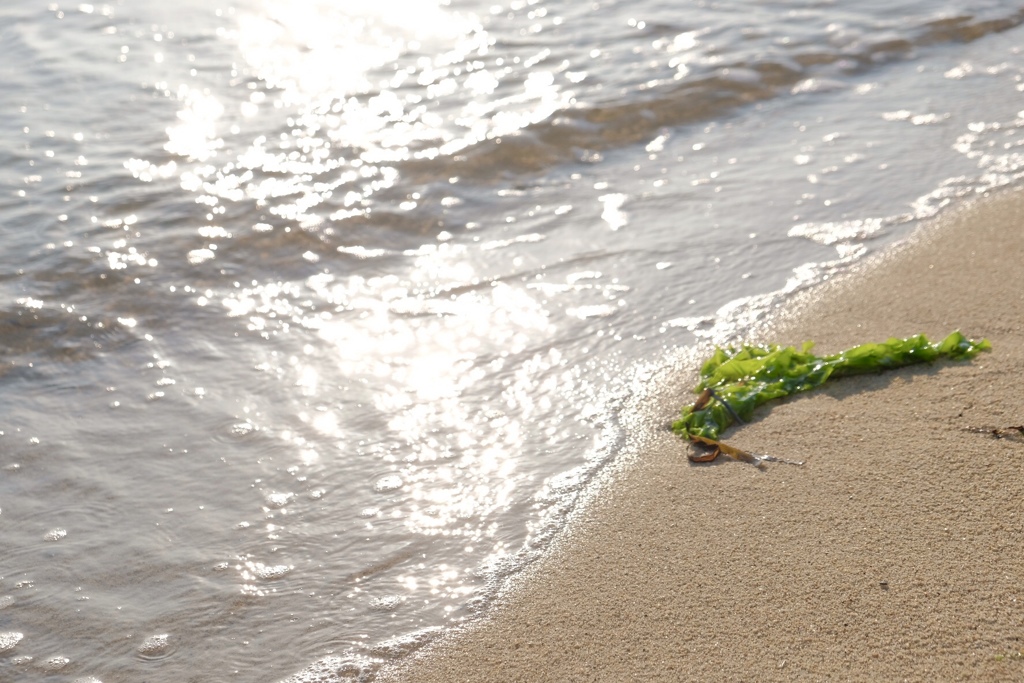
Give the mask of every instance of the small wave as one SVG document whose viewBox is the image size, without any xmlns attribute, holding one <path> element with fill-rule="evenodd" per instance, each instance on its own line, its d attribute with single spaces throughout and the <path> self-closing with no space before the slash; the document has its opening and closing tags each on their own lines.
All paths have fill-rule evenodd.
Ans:
<svg viewBox="0 0 1024 683">
<path fill-rule="evenodd" d="M 873 35 L 867 27 L 832 44 L 825 36 L 816 44 L 798 44 L 789 50 L 765 46 L 759 55 L 733 60 L 717 58 L 713 69 L 697 69 L 681 80 L 663 76 L 640 87 L 627 88 L 606 102 L 595 104 L 578 103 L 554 112 L 551 116 L 513 133 L 481 140 L 459 151 L 455 156 L 402 162 L 397 167 L 411 179 L 423 179 L 439 172 L 488 181 L 519 174 L 538 172 L 553 165 L 585 161 L 588 154 L 648 142 L 666 129 L 720 119 L 733 111 L 781 96 L 837 90 L 844 87 L 844 78 L 878 68 L 894 61 L 911 59 L 920 48 L 974 41 L 988 35 L 1013 29 L 1024 23 L 1024 9 L 1002 17 L 984 18 L 967 15 L 919 22 L 889 35 Z"/>
</svg>

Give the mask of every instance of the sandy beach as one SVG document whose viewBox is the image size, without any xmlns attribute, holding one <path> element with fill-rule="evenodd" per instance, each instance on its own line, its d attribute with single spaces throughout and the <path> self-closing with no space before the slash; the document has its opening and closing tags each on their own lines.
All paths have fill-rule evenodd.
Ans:
<svg viewBox="0 0 1024 683">
<path fill-rule="evenodd" d="M 757 335 L 784 345 L 814 339 L 819 351 L 832 352 L 860 343 L 923 332 L 936 339 L 959 327 L 968 337 L 991 339 L 994 349 L 969 362 L 944 362 L 842 381 L 762 410 L 756 423 L 728 431 L 726 440 L 744 449 L 806 462 L 802 467 L 772 463 L 763 471 L 735 460 L 695 466 L 687 461 L 688 446 L 665 429 L 697 379 L 693 367 L 684 362 L 665 378 L 637 421 L 632 455 L 606 476 L 553 551 L 508 591 L 489 618 L 429 649 L 389 678 L 401 681 L 559 681 L 1024 680 L 1024 441 L 1019 434 L 1000 437 L 974 430 L 1024 424 L 1024 193 L 1005 193 L 959 210 L 864 267 L 802 297 L 796 314 L 784 314 Z"/>
</svg>

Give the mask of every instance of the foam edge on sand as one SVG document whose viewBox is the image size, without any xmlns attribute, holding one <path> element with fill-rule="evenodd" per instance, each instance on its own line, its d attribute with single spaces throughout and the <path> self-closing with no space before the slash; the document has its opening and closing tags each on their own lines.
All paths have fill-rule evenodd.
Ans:
<svg viewBox="0 0 1024 683">
<path fill-rule="evenodd" d="M 744 463 L 724 461 L 699 466 L 687 462 L 687 444 L 665 429 L 695 383 L 695 359 L 683 356 L 672 370 L 660 373 L 630 427 L 638 430 L 625 456 L 596 483 L 589 500 L 570 520 L 569 528 L 545 559 L 528 569 L 482 621 L 437 643 L 380 678 L 405 682 L 457 681 L 778 680 L 1023 680 L 1024 663 L 1024 438 L 984 431 L 1024 424 L 1024 192 L 1003 192 L 949 213 L 852 273 L 799 295 L 786 310 L 753 332 L 751 341 L 797 344 L 811 338 L 824 353 L 856 344 L 923 332 L 936 337 L 958 328 L 972 338 L 989 337 L 994 349 L 968 362 L 946 362 L 844 380 L 763 410 L 756 422 L 729 432 L 730 442 L 743 449 L 807 463 L 800 468 L 776 462 L 763 471 Z"/>
</svg>

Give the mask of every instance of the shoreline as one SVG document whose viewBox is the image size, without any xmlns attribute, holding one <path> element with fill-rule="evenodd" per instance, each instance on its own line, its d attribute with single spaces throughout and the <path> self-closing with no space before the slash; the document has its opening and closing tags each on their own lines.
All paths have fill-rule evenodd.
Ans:
<svg viewBox="0 0 1024 683">
<path fill-rule="evenodd" d="M 755 423 L 727 431 L 726 441 L 740 448 L 807 463 L 801 467 L 771 462 L 765 471 L 724 458 L 704 466 L 687 462 L 688 445 L 665 428 L 696 384 L 695 364 L 683 360 L 656 380 L 626 455 L 600 482 L 550 553 L 527 571 L 492 607 L 489 615 L 381 676 L 393 681 L 748 680 L 1019 680 L 1024 677 L 1024 531 L 1024 438 L 969 431 L 1024 424 L 1024 191 L 1007 191 L 974 201 L 930 222 L 908 239 L 830 282 L 797 295 L 777 318 L 755 330 L 750 340 L 794 345 L 813 338 L 819 353 L 923 332 L 935 341 L 957 328 L 970 338 L 988 337 L 994 349 L 966 362 L 945 361 L 874 375 L 846 378 L 760 409 Z"/>
</svg>

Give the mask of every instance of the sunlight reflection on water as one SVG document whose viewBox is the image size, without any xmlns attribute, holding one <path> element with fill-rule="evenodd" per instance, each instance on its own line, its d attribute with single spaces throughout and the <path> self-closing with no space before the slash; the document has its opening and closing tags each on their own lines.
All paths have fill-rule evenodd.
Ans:
<svg viewBox="0 0 1024 683">
<path fill-rule="evenodd" d="M 385 418 L 390 438 L 404 445 L 398 474 L 384 479 L 396 483 L 376 486 L 381 491 L 402 489 L 409 502 L 404 518 L 409 532 L 463 534 L 478 542 L 483 533 L 473 520 L 485 519 L 507 506 L 517 483 L 516 462 L 531 422 L 551 413 L 553 396 L 571 394 L 576 386 L 572 371 L 543 377 L 566 364 L 556 349 L 531 355 L 526 362 L 512 360 L 531 347 L 542 347 L 554 329 L 549 314 L 530 292 L 497 282 L 480 284 L 462 246 L 442 244 L 413 256 L 409 274 L 367 278 L 355 275 L 342 279 L 327 273 L 309 278 L 304 285 L 277 283 L 246 288 L 222 301 L 231 315 L 248 320 L 248 328 L 265 336 L 289 322 L 315 332 L 322 344 L 307 345 L 288 370 L 303 396 L 324 402 L 341 382 L 367 385 L 372 408 Z M 322 437 L 340 444 L 348 439 L 345 411 L 300 414 Z M 327 309 L 314 316 L 291 301 L 312 297 Z M 479 396 L 495 396 L 489 409 L 480 411 Z"/>
</svg>

